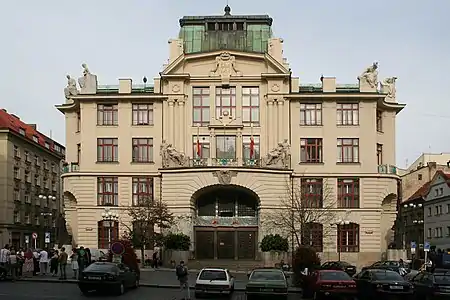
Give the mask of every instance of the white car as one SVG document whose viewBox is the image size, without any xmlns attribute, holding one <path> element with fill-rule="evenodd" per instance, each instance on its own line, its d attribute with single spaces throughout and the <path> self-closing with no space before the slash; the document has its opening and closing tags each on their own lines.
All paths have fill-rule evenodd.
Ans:
<svg viewBox="0 0 450 300">
<path fill-rule="evenodd" d="M 205 268 L 200 271 L 197 277 L 195 287 L 195 298 L 201 298 L 202 296 L 213 295 L 229 295 L 231 296 L 234 290 L 234 278 L 227 269 L 217 268 Z"/>
</svg>

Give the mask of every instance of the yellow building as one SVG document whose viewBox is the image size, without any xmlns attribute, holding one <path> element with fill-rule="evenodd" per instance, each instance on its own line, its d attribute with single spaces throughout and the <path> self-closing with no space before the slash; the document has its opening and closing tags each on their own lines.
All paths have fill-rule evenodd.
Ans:
<svg viewBox="0 0 450 300">
<path fill-rule="evenodd" d="M 143 197 L 151 197 L 165 202 L 177 217 L 176 229 L 190 236 L 192 241 L 192 256 L 198 259 L 259 259 L 259 243 L 265 235 L 281 229 L 268 225 L 267 216 L 280 208 L 281 199 L 290 197 L 291 189 L 301 187 L 321 206 L 323 202 L 336 203 L 329 210 L 335 214 L 333 224 L 315 224 L 314 230 L 331 233 L 317 235 L 311 243 L 322 251 L 326 259 L 337 259 L 338 251 L 343 259 L 358 264 L 379 259 L 391 239 L 391 228 L 395 219 L 398 181 L 395 165 L 395 117 L 405 105 L 397 103 L 395 96 L 395 77 L 385 79 L 379 84 L 376 62 L 355 77 L 356 84 L 337 85 L 334 77 L 323 77 L 318 85 L 299 84 L 299 78 L 293 77 L 288 62 L 283 56 L 283 40 L 271 35 L 272 19 L 268 16 L 233 16 L 227 6 L 224 16 L 182 17 L 179 38 L 169 40 L 169 62 L 153 83 L 134 84 L 130 79 L 119 79 L 118 86 L 102 86 L 97 84 L 97 77 L 84 65 L 83 75 L 77 82 L 68 76 L 68 85 L 65 89 L 66 103 L 56 107 L 66 116 L 66 138 L 67 172 L 63 174 L 68 224 L 77 244 L 95 248 L 104 248 L 107 229 L 102 224 L 102 214 L 107 206 L 126 220 L 125 209 Z M 113 238 L 124 230 L 119 220 L 112 229 Z M 325 184 L 331 188 L 330 199 L 322 199 Z"/>
</svg>

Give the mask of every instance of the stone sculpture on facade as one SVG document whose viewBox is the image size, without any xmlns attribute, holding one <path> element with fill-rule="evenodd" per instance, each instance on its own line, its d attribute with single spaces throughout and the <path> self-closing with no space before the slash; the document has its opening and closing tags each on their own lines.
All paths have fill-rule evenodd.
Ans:
<svg viewBox="0 0 450 300">
<path fill-rule="evenodd" d="M 64 92 L 66 99 L 70 99 L 72 96 L 76 96 L 79 92 L 77 88 L 75 79 L 73 79 L 70 75 L 66 75 L 67 80 L 67 86 L 68 87 L 64 88 Z"/>
<path fill-rule="evenodd" d="M 371 66 L 366 69 L 359 77 L 358 75 L 358 80 L 360 81 L 360 85 L 368 85 L 372 88 L 376 88 L 378 84 L 378 62 L 374 62 Z"/>
<path fill-rule="evenodd" d="M 224 170 L 218 170 L 220 171 L 215 171 L 213 174 L 213 176 L 218 178 L 219 183 L 223 185 L 227 185 L 231 183 L 231 179 L 237 175 L 237 173 L 236 171 Z"/>
<path fill-rule="evenodd" d="M 223 52 L 218 56 L 216 58 L 216 63 L 215 67 L 212 71 L 211 69 L 211 75 L 209 76 L 214 76 L 216 75 L 221 76 L 223 80 L 228 79 L 233 75 L 241 76 L 241 74 L 236 67 L 235 61 L 235 57 L 231 55 L 227 52 Z"/>
<path fill-rule="evenodd" d="M 80 94 L 96 94 L 98 82 L 97 81 L 97 76 L 91 73 L 87 65 L 88 64 L 83 63 L 82 65 L 83 71 L 83 76 L 78 79 L 78 82 L 80 86 Z"/>
<path fill-rule="evenodd" d="M 264 166 L 269 166 L 286 168 L 289 167 L 290 153 L 290 144 L 289 144 L 287 139 L 285 139 L 282 143 L 278 143 L 278 146 L 272 149 L 266 156 L 262 161 Z"/>
<path fill-rule="evenodd" d="M 389 78 L 385 78 L 380 84 L 381 84 L 381 92 L 387 94 L 386 98 L 391 99 L 395 99 L 396 95 L 396 83 L 397 77 L 387 77 Z"/>
<path fill-rule="evenodd" d="M 163 140 L 160 147 L 160 154 L 162 158 L 162 164 L 163 168 L 181 166 L 185 166 L 188 160 L 184 153 L 177 151 L 172 145 L 172 144 L 167 143 L 166 140 Z"/>
</svg>

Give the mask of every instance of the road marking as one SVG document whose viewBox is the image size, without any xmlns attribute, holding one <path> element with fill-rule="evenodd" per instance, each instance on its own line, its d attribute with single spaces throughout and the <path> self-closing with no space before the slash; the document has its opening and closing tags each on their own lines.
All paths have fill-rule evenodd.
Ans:
<svg viewBox="0 0 450 300">
<path fill-rule="evenodd" d="M 13 294 L 8 294 L 0 293 L 0 296 L 7 296 L 19 298 L 34 299 L 62 299 L 60 300 L 66 299 L 70 299 L 70 298 L 58 296 L 50 296 L 38 295 L 32 294 L 34 295 L 26 294 L 19 294 L 21 295 Z"/>
</svg>

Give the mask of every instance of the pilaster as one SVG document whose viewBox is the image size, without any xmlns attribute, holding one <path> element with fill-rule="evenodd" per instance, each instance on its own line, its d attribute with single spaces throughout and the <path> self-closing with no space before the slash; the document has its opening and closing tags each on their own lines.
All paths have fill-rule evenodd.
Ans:
<svg viewBox="0 0 450 300">
<path fill-rule="evenodd" d="M 271 149 L 272 146 L 273 148 L 274 142 L 273 143 L 274 138 L 273 135 L 275 134 L 274 127 L 275 123 L 274 122 L 274 117 L 273 113 L 274 105 L 274 99 L 270 97 L 268 98 L 267 99 L 267 123 L 266 121 L 267 127 L 267 145 L 266 149 Z"/>
</svg>

